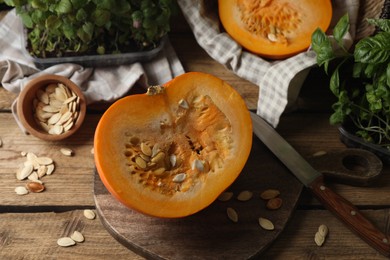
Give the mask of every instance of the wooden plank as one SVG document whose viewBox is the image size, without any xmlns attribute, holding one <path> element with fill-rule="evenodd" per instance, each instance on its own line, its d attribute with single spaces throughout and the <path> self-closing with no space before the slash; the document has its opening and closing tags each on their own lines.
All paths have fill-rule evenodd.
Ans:
<svg viewBox="0 0 390 260">
<path fill-rule="evenodd" d="M 108 234 L 101 224 L 100 219 L 88 220 L 83 215 L 83 210 L 75 210 L 59 213 L 52 212 L 38 213 L 6 213 L 0 214 L 0 259 L 143 259 L 117 242 L 113 237 Z M 83 243 L 79 243 L 71 247 L 64 248 L 57 245 L 57 241 L 60 237 L 69 236 L 76 230 L 84 234 L 85 240 Z"/>
<path fill-rule="evenodd" d="M 5 88 L 1 87 L 1 83 L 0 86 L 0 111 L 10 111 L 10 110 L 12 103 L 17 96 L 17 94 L 9 92 Z"/>
<path fill-rule="evenodd" d="M 91 220 L 84 219 L 81 209 L 67 212 L 15 213 L 6 213 L 0 214 L 0 259 L 7 259 L 120 259 L 143 259 L 116 241 L 104 228 L 99 219 Z M 261 259 L 386 259 L 351 232 L 329 212 L 324 210 L 296 210 L 286 228 L 274 243 L 261 255 Z M 389 225 L 390 208 L 381 210 L 364 210 L 363 213 L 376 223 L 381 230 L 386 230 L 386 223 Z M 56 242 L 59 237 L 70 235 L 75 229 L 85 235 L 85 241 L 72 247 L 64 248 L 57 246 Z M 320 224 L 326 224 L 329 228 L 329 234 L 323 246 L 319 248 L 314 242 L 314 236 Z M 387 234 L 389 234 L 389 226 L 387 227 Z M 178 250 L 180 250 L 180 243 L 178 243 Z M 197 258 L 195 253 L 193 258 Z"/>
</svg>

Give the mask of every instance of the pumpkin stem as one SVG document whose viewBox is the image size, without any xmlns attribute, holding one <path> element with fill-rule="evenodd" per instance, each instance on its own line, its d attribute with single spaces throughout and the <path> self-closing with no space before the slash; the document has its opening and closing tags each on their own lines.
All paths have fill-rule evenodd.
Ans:
<svg viewBox="0 0 390 260">
<path fill-rule="evenodd" d="M 152 86 L 148 87 L 146 94 L 149 95 L 157 95 L 163 93 L 164 93 L 164 87 L 159 85 L 155 85 L 157 86 Z"/>
</svg>

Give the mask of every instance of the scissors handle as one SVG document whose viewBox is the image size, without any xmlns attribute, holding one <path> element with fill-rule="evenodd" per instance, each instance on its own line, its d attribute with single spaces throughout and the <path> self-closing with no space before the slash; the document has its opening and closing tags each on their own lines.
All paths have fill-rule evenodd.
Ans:
<svg viewBox="0 0 390 260">
<path fill-rule="evenodd" d="M 328 179 L 332 179 L 338 182 L 356 186 L 367 186 L 371 184 L 379 177 L 383 167 L 383 163 L 376 155 L 369 151 L 363 149 L 349 148 L 341 151 L 331 152 L 311 157 L 308 160 L 313 167 L 324 175 Z"/>
</svg>

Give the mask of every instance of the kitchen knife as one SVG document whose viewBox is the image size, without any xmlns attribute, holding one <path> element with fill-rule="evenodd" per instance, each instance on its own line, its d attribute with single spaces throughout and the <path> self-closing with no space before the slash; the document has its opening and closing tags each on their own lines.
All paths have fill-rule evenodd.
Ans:
<svg viewBox="0 0 390 260">
<path fill-rule="evenodd" d="M 285 140 L 266 122 L 260 117 L 254 113 L 250 112 L 253 124 L 253 130 L 255 134 L 290 171 L 310 190 L 325 207 L 333 213 L 351 229 L 370 245 L 385 256 L 390 256 L 390 244 L 389 237 L 384 234 L 373 225 L 370 221 L 366 219 L 353 204 L 327 187 L 324 183 L 322 174 L 317 171 Z"/>
</svg>

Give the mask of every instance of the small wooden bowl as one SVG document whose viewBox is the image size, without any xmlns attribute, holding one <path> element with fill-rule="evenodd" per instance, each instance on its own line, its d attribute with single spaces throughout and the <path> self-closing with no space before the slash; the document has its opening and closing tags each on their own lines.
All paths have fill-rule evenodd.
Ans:
<svg viewBox="0 0 390 260">
<path fill-rule="evenodd" d="M 17 103 L 17 114 L 21 123 L 29 133 L 40 139 L 50 141 L 56 141 L 64 139 L 75 133 L 81 126 L 84 120 L 86 112 L 86 102 L 85 97 L 78 86 L 66 77 L 55 75 L 43 75 L 29 81 L 19 95 Z M 51 84 L 59 84 L 61 83 L 74 92 L 79 97 L 78 108 L 78 114 L 77 119 L 73 122 L 73 126 L 68 130 L 60 134 L 50 134 L 41 126 L 36 118 L 35 114 L 34 99 L 37 99 L 37 90 L 45 90 L 46 87 Z"/>
</svg>

